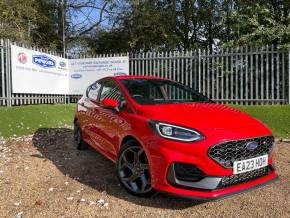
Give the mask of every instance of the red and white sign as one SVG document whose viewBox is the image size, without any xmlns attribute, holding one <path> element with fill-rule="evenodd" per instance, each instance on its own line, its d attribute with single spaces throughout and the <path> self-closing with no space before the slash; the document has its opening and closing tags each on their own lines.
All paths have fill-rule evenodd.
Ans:
<svg viewBox="0 0 290 218">
<path fill-rule="evenodd" d="M 18 54 L 18 61 L 23 64 L 25 64 L 27 61 L 27 57 L 25 53 L 21 52 Z"/>
</svg>

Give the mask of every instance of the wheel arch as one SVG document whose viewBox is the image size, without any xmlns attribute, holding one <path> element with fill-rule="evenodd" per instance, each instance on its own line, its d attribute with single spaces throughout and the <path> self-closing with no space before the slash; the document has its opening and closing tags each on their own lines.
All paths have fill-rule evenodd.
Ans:
<svg viewBox="0 0 290 218">
<path fill-rule="evenodd" d="M 145 147 L 141 141 L 142 140 L 137 139 L 139 138 L 133 135 L 127 135 L 123 137 L 119 145 L 118 152 L 120 152 L 120 149 L 121 151 L 123 145 L 127 142 L 131 140 L 135 140 L 144 150 L 147 156 L 148 157 L 149 157 L 149 153 L 147 152 L 149 152 L 146 147 Z"/>
<path fill-rule="evenodd" d="M 150 154 L 148 150 L 138 138 L 139 137 L 136 137 L 132 135 L 127 135 L 123 137 L 119 145 L 119 147 L 118 154 L 122 148 L 123 145 L 127 142 L 131 140 L 135 140 L 144 150 L 149 162 L 151 168 L 151 161 Z"/>
<path fill-rule="evenodd" d="M 123 138 L 120 143 L 119 148 L 120 150 L 122 146 L 126 143 L 131 140 L 134 140 L 139 143 L 138 144 L 143 147 L 141 142 L 135 137 L 132 135 L 127 135 L 124 137 Z"/>
</svg>

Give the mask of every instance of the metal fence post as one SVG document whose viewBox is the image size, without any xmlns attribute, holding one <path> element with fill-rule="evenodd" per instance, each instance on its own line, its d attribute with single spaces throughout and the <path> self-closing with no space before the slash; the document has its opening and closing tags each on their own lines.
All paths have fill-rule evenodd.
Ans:
<svg viewBox="0 0 290 218">
<path fill-rule="evenodd" d="M 9 77 L 9 91 L 8 95 L 9 107 L 12 107 L 12 76 L 11 61 L 12 61 L 11 58 L 11 42 L 12 41 L 8 40 L 7 48 L 8 54 L 8 60 L 9 60 L 7 64 L 8 64 L 8 72 L 7 70 Z"/>
<path fill-rule="evenodd" d="M 290 50 L 288 50 L 288 103 L 290 106 Z"/>
<path fill-rule="evenodd" d="M 201 53 L 199 48 L 198 50 L 198 91 L 201 92 L 201 81 L 202 83 L 201 78 Z"/>
<path fill-rule="evenodd" d="M 1 103 L 0 105 L 6 105 L 6 95 L 5 90 L 6 92 L 5 74 L 5 62 L 4 64 L 5 60 L 4 58 L 5 54 L 5 49 L 4 40 L 2 39 L 0 39 L 0 60 L 1 64 L 0 67 L 1 71 L 0 72 L 1 76 L 0 81 L 1 79 Z"/>
<path fill-rule="evenodd" d="M 5 46 L 6 50 L 6 80 L 7 96 L 6 100 L 7 104 L 6 103 L 7 107 L 11 107 L 12 106 L 12 102 L 11 95 L 12 91 L 11 82 L 12 84 L 11 77 L 11 61 L 10 44 L 10 40 L 6 40 Z"/>
</svg>

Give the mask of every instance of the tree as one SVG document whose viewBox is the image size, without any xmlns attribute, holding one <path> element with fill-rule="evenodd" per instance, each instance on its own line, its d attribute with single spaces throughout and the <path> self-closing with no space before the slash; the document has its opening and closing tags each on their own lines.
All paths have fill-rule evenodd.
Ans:
<svg viewBox="0 0 290 218">
<path fill-rule="evenodd" d="M 165 50 L 183 49 L 184 50 L 198 48 L 206 48 L 213 49 L 213 45 L 218 46 L 221 41 L 217 39 L 221 35 L 219 32 L 221 28 L 221 5 L 220 1 L 214 0 L 149 0 L 145 1 L 123 1 L 118 12 L 111 18 L 111 22 L 114 24 L 112 30 L 105 30 L 106 34 L 96 32 L 94 36 L 91 45 L 102 47 L 99 43 L 104 43 L 112 49 L 114 45 L 118 44 L 119 40 L 113 41 L 116 37 L 109 37 L 110 34 L 118 34 L 118 38 L 124 40 L 123 46 L 117 46 L 119 51 L 121 48 L 127 51 L 132 51 Z"/>
<path fill-rule="evenodd" d="M 0 37 L 3 38 L 10 38 L 10 39 L 22 42 L 30 43 L 32 42 L 31 37 L 35 29 L 39 26 L 39 22 L 41 22 L 40 17 L 35 8 L 36 6 L 36 0 L 21 0 L 17 1 L 13 0 L 12 1 L 4 0 L 0 0 L 0 24 L 1 22 Z"/>
<path fill-rule="evenodd" d="M 0 23 L 1 27 L 0 32 L 0 38 L 7 38 L 27 45 L 31 45 L 62 52 L 65 45 L 64 44 L 63 39 L 65 36 L 65 40 L 68 44 L 78 42 L 88 38 L 88 36 L 106 19 L 105 12 L 109 11 L 108 6 L 110 1 L 108 0 L 55 0 L 0 0 Z M 78 16 L 82 17 L 81 22 L 75 21 Z M 98 18 L 94 18 L 94 15 L 99 13 Z"/>
<path fill-rule="evenodd" d="M 63 36 L 65 35 L 66 46 L 71 50 L 80 51 L 80 50 L 100 53 L 113 52 L 163 50 L 184 50 L 202 48 L 214 50 L 224 47 L 245 46 L 260 46 L 270 44 L 283 47 L 290 47 L 290 1 L 275 0 L 146 0 L 14 0 L 0 0 L 0 37 L 9 38 L 19 42 L 56 50 L 61 52 L 63 48 Z"/>
<path fill-rule="evenodd" d="M 244 1 L 240 0 L 235 2 L 234 10 L 231 13 L 231 19 L 237 21 L 231 24 L 230 27 L 232 34 L 232 38 L 224 43 L 225 46 L 235 46 L 240 45 L 259 46 L 273 44 L 277 46 L 288 47 L 290 46 L 290 1 L 275 0 L 271 0 L 263 1 L 265 0 L 251 1 L 248 0 Z"/>
<path fill-rule="evenodd" d="M 58 38 L 58 32 L 59 28 L 58 24 L 58 18 L 56 13 L 56 1 L 52 0 L 0 0 L 0 15 L 2 27 L 0 30 L 0 38 L 8 38 L 14 41 L 22 43 L 29 45 L 38 46 L 42 48 L 57 50 L 61 50 L 61 39 Z"/>
</svg>

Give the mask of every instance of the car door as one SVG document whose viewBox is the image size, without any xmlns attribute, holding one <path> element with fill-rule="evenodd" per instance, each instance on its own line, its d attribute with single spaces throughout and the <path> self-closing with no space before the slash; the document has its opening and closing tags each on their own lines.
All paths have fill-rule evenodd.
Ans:
<svg viewBox="0 0 290 218">
<path fill-rule="evenodd" d="M 98 133 L 100 138 L 102 142 L 102 148 L 110 158 L 114 160 L 117 154 L 116 149 L 118 146 L 119 141 L 123 131 L 126 131 L 126 129 L 129 124 L 126 119 L 124 115 L 129 112 L 128 108 L 122 108 L 125 102 L 127 102 L 118 85 L 115 81 L 111 79 L 107 79 L 107 80 L 103 82 L 102 87 L 100 93 L 99 100 L 100 102 L 105 99 L 110 98 L 115 99 L 119 103 L 120 107 L 120 111 L 118 112 L 114 110 L 106 108 L 101 106 L 99 109 L 100 119 L 98 120 L 99 124 L 98 124 L 100 128 Z"/>
<path fill-rule="evenodd" d="M 82 106 L 84 109 L 84 111 L 81 123 L 83 135 L 84 140 L 88 143 L 93 147 L 98 148 L 100 147 L 100 141 L 97 140 L 96 135 L 98 131 L 98 110 L 99 106 L 98 101 L 99 93 L 101 89 L 101 82 L 95 82 L 87 89 L 86 96 L 82 102 Z"/>
</svg>

